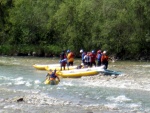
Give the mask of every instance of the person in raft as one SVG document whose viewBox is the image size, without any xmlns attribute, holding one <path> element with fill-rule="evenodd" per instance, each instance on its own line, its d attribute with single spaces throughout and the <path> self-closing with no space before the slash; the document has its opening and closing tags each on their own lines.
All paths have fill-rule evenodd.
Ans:
<svg viewBox="0 0 150 113">
<path fill-rule="evenodd" d="M 84 65 L 82 62 L 79 66 L 78 65 L 76 69 L 88 68 L 88 65 Z"/>
<path fill-rule="evenodd" d="M 111 59 L 107 56 L 109 55 L 106 55 L 106 51 L 103 51 L 101 58 L 101 64 L 105 66 L 104 69 L 107 69 L 108 67 L 108 60 Z"/>
<path fill-rule="evenodd" d="M 50 80 L 50 85 L 56 85 L 57 83 L 56 82 L 56 78 L 58 82 L 59 81 L 60 83 L 60 80 L 58 76 L 56 74 L 56 68 L 53 73 L 52 69 L 51 71 L 50 69 L 48 73 L 46 76 L 46 78 Z"/>
<path fill-rule="evenodd" d="M 67 63 L 67 57 L 65 53 L 65 51 L 62 51 L 61 55 L 60 56 L 60 68 L 61 72 L 63 67 L 64 71 Z"/>
</svg>

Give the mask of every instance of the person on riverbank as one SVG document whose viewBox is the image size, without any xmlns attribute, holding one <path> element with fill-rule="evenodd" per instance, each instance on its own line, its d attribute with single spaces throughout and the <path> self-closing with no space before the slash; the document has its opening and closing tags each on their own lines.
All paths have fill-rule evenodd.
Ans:
<svg viewBox="0 0 150 113">
<path fill-rule="evenodd" d="M 70 67 L 68 66 L 73 66 L 74 58 L 74 53 L 72 51 L 68 50 L 67 51 L 67 66 Z"/>
<path fill-rule="evenodd" d="M 60 83 L 60 79 L 56 74 L 56 68 L 53 73 L 52 69 L 51 71 L 50 69 L 47 75 L 46 74 L 46 79 L 49 79 L 50 83 L 50 85 L 57 85 L 58 83 L 59 81 Z M 57 82 L 56 80 L 57 78 Z"/>
<path fill-rule="evenodd" d="M 102 53 L 101 55 L 101 50 L 98 50 L 97 53 L 96 57 L 97 59 L 97 65 L 98 67 L 101 66 L 101 59 Z"/>
<path fill-rule="evenodd" d="M 90 54 L 89 56 L 90 52 L 87 52 L 85 56 L 84 57 L 85 66 L 90 67 Z"/>
<path fill-rule="evenodd" d="M 96 55 L 94 50 L 92 50 L 89 56 L 90 56 L 90 67 L 92 67 L 94 65 L 96 68 L 96 61 L 95 63 L 96 57 Z"/>
<path fill-rule="evenodd" d="M 67 63 L 67 57 L 65 53 L 65 51 L 62 51 L 61 55 L 60 56 L 60 68 L 61 72 L 63 67 L 64 71 Z"/>
<path fill-rule="evenodd" d="M 86 54 L 83 50 L 82 48 L 81 51 L 80 49 L 82 63 L 85 65 L 85 61 L 84 57 Z"/>
<path fill-rule="evenodd" d="M 106 51 L 103 51 L 101 58 L 101 64 L 105 66 L 104 69 L 107 69 L 108 67 L 108 61 L 109 57 L 106 55 Z"/>
</svg>

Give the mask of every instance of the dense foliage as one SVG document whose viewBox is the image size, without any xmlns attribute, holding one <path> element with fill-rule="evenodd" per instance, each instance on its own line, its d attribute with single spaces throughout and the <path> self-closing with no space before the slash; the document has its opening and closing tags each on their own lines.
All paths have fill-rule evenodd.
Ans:
<svg viewBox="0 0 150 113">
<path fill-rule="evenodd" d="M 107 50 L 109 54 L 113 55 L 122 59 L 138 59 L 142 58 L 149 59 L 150 53 L 150 1 L 148 0 L 88 0 L 23 0 L 0 0 L 0 54 L 12 55 L 21 53 L 25 54 L 35 52 L 39 55 L 44 55 L 59 54 L 63 50 L 71 49 L 73 51 L 78 54 L 81 48 L 87 51 L 96 50 L 100 49 L 103 50 Z"/>
</svg>

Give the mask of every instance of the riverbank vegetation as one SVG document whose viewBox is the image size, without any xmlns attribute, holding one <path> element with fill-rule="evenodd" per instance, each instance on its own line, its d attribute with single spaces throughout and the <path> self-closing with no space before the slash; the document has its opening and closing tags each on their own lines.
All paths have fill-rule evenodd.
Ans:
<svg viewBox="0 0 150 113">
<path fill-rule="evenodd" d="M 0 0 L 0 55 L 17 55 L 22 54 L 24 55 L 35 54 L 39 56 L 47 56 L 58 55 L 63 50 L 71 49 L 76 55 L 79 54 L 79 50 L 82 48 L 86 51 L 96 50 L 100 49 L 103 50 L 107 50 L 109 54 L 114 56 L 120 59 L 150 59 L 150 8 L 150 4 L 149 0 L 129 0 L 131 1 L 123 0 L 43 0 Z"/>
</svg>

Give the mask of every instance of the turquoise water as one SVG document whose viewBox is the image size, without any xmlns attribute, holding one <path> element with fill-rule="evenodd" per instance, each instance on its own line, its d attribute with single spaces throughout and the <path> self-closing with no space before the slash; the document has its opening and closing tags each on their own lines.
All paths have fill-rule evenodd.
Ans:
<svg viewBox="0 0 150 113">
<path fill-rule="evenodd" d="M 150 62 L 134 62 L 128 61 L 125 62 L 117 61 L 113 63 L 110 62 L 109 69 L 124 72 L 116 78 L 113 76 L 105 76 L 99 75 L 74 79 L 72 78 L 61 78 L 61 82 L 56 86 L 45 85 L 43 82 L 47 73 L 47 71 L 36 70 L 32 65 L 35 64 L 49 64 L 58 63 L 59 59 L 54 58 L 18 57 L 0 57 L 0 113 L 50 113 L 48 112 L 55 113 L 127 113 L 125 112 L 134 113 L 149 113 L 150 111 Z M 25 100 L 22 102 L 17 102 L 18 98 L 22 98 Z M 75 64 L 79 64 L 79 59 L 75 60 Z"/>
</svg>

